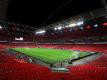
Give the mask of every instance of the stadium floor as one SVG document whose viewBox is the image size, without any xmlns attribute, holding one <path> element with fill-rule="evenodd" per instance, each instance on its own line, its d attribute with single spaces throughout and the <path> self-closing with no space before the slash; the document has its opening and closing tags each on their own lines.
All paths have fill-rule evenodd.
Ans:
<svg viewBox="0 0 107 80">
<path fill-rule="evenodd" d="M 65 50 L 53 49 L 39 48 L 13 48 L 11 49 L 22 53 L 26 55 L 37 59 L 49 64 L 53 64 L 58 63 L 64 61 L 65 61 L 68 60 L 66 61 L 72 60 L 77 58 L 87 56 L 85 55 L 93 54 L 89 52 L 83 52 L 75 51 Z"/>
</svg>

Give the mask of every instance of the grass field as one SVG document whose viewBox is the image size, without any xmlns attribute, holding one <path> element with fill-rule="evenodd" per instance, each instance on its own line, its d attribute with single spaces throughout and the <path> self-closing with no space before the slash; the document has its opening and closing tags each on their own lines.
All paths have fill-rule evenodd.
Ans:
<svg viewBox="0 0 107 80">
<path fill-rule="evenodd" d="M 42 61 L 46 63 L 53 64 L 64 61 L 65 60 L 73 59 L 76 58 L 85 56 L 90 54 L 92 53 L 86 52 L 79 52 L 75 51 L 63 50 L 52 49 L 38 48 L 12 48 L 12 50 L 14 50 L 18 52 L 20 52 L 26 55 L 34 58 Z"/>
</svg>

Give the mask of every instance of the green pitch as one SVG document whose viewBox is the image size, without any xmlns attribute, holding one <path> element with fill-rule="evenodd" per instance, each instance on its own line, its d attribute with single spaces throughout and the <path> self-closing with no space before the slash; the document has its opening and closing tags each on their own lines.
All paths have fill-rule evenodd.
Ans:
<svg viewBox="0 0 107 80">
<path fill-rule="evenodd" d="M 75 51 L 63 50 L 52 49 L 38 48 L 12 48 L 12 50 L 14 50 L 18 52 L 20 52 L 26 55 L 34 58 L 42 61 L 49 64 L 53 64 L 64 61 L 65 60 L 70 60 L 76 58 L 85 56 L 90 54 L 92 53 L 86 52 L 79 52 Z"/>
</svg>

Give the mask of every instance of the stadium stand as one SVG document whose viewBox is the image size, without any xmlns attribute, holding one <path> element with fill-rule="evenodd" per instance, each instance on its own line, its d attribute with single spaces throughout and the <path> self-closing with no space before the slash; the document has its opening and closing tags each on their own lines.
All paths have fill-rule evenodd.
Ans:
<svg viewBox="0 0 107 80">
<path fill-rule="evenodd" d="M 86 45 L 80 44 L 82 45 L 78 44 L 80 45 L 75 44 L 77 45 L 68 45 L 71 47 L 69 47 L 70 49 L 86 51 L 95 51 L 99 52 L 100 50 L 102 53 L 104 55 L 94 61 L 87 64 L 82 65 L 74 66 L 69 67 L 70 71 L 69 73 L 63 73 L 63 72 L 61 73 L 51 72 L 49 69 L 42 66 L 35 64 L 37 65 L 26 63 L 20 63 L 19 61 L 15 60 L 15 57 L 9 56 L 4 54 L 0 55 L 0 79 L 2 80 L 6 79 L 11 80 L 48 80 L 46 79 L 53 80 L 106 80 L 107 78 L 106 73 L 107 75 L 107 68 L 106 70 L 107 64 L 107 57 L 106 53 L 107 55 L 106 48 L 107 50 L 107 45 L 99 44 Z M 56 45 L 55 46 L 58 48 L 60 48 L 60 46 Z M 64 46 L 66 45 L 60 45 L 63 46 L 65 48 Z M 52 46 L 55 47 L 53 46 L 55 45 L 51 45 L 52 48 Z M 2 51 L 1 51 L 2 53 L 4 52 Z M 42 45 L 45 46 L 47 45 Z"/>
<path fill-rule="evenodd" d="M 90 21 L 88 22 L 83 26 L 76 27 L 76 29 L 72 27 L 73 31 L 69 32 L 70 27 L 69 25 L 65 27 L 62 31 L 64 33 L 60 33 L 59 34 L 60 30 L 57 31 L 53 30 L 55 32 L 51 33 L 53 34 L 46 32 L 46 34 L 33 34 L 38 30 L 31 27 L 28 27 L 16 24 L 14 28 L 13 25 L 13 23 L 10 23 L 2 21 L 0 23 L 3 27 L 0 28 L 0 80 L 107 80 L 107 37 L 107 28 L 106 21 L 107 23 L 104 13 L 105 15 L 104 9 L 100 9 L 102 10 L 97 10 L 97 13 L 102 15 L 101 16 L 97 15 L 96 14 L 94 10 L 94 12 L 91 12 L 95 15 L 96 15 L 94 20 L 93 21 L 93 17 L 91 17 L 88 19 L 86 19 L 87 14 L 89 15 L 87 16 L 92 16 L 90 13 L 85 13 L 85 15 L 79 15 L 83 18 Z M 101 56 L 96 59 L 85 64 L 73 66 L 68 66 L 69 72 L 53 72 L 47 67 L 39 65 L 40 64 L 29 63 L 26 61 L 22 59 L 18 59 L 17 57 L 13 55 L 9 55 L 7 49 L 9 49 L 10 48 L 50 48 L 64 50 L 84 51 L 91 52 L 100 52 Z M 72 21 L 72 19 L 68 19 L 68 20 L 63 21 L 68 23 Z M 93 26 L 97 21 L 99 26 L 100 24 L 100 27 L 98 26 L 93 27 Z M 20 41 L 14 39 L 17 37 L 19 38 L 20 37 L 25 39 L 18 40 Z M 86 25 L 91 25 L 91 27 L 89 30 L 89 26 L 87 29 Z M 54 24 L 53 25 L 55 28 L 56 29 L 57 24 Z M 63 20 L 61 23 L 59 22 L 58 24 L 62 24 Z M 18 32 L 19 30 L 19 33 L 15 33 Z M 100 12 L 98 12 L 98 11 L 102 11 Z M 101 24 L 104 23 L 104 25 Z M 4 25 L 4 23 L 5 24 L 5 28 Z M 82 29 L 79 28 L 82 27 Z M 44 32 L 46 31 L 41 31 Z"/>
</svg>

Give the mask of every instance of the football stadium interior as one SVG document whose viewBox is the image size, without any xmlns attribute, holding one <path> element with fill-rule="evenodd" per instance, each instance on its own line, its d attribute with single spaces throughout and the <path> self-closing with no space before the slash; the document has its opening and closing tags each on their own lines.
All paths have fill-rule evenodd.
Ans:
<svg viewBox="0 0 107 80">
<path fill-rule="evenodd" d="M 31 26 L 19 24 L 3 20 L 0 20 L 0 80 L 107 80 L 107 11 L 104 7 L 99 9 L 94 10 L 75 16 L 71 17 L 71 18 L 54 23 L 38 29 Z"/>
</svg>

